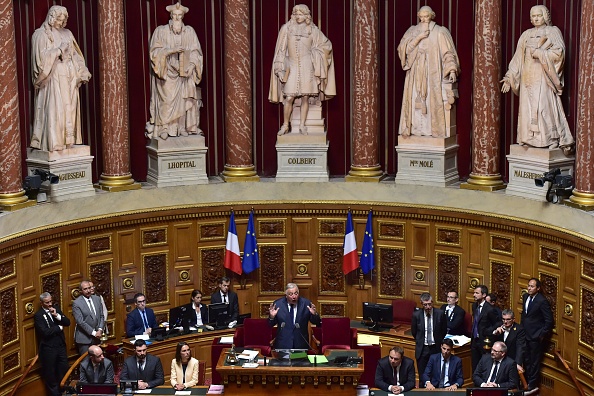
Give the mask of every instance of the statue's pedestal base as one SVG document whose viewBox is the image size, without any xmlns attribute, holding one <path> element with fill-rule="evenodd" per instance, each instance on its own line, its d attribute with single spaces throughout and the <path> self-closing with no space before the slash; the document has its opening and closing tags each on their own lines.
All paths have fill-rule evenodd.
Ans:
<svg viewBox="0 0 594 396">
<path fill-rule="evenodd" d="M 147 147 L 148 155 L 148 165 L 147 182 L 158 187 L 164 187 L 188 185 L 207 184 L 208 180 L 206 172 L 206 156 L 208 148 L 205 145 L 205 137 L 198 135 L 190 135 L 186 137 L 171 137 L 166 140 L 158 139 L 153 138 Z"/>
<path fill-rule="evenodd" d="M 47 171 L 59 177 L 59 182 L 55 184 L 51 184 L 47 181 L 43 182 L 39 192 L 47 194 L 47 201 L 54 202 L 59 202 L 77 198 L 91 197 L 96 193 L 92 183 L 92 170 L 91 165 L 94 157 L 90 155 L 90 147 L 85 145 L 75 145 L 73 148 L 57 151 L 50 152 L 31 148 L 27 148 L 27 157 L 26 161 L 29 175 L 33 175 L 36 168 Z"/>
<path fill-rule="evenodd" d="M 302 135 L 298 133 L 290 133 L 277 137 L 276 149 L 277 149 L 277 167 L 276 182 L 329 182 L 329 174 L 327 164 L 327 155 L 329 144 L 326 138 L 326 133 L 310 133 L 307 135 Z"/>
<path fill-rule="evenodd" d="M 566 156 L 561 149 L 534 148 L 527 146 L 521 146 L 517 144 L 510 145 L 510 154 L 506 156 L 509 164 L 509 182 L 506 190 L 506 194 L 522 197 L 546 201 L 546 196 L 548 184 L 543 187 L 536 187 L 534 179 L 542 177 L 544 173 L 556 168 L 560 168 L 561 175 L 573 175 L 574 169 L 575 156 Z"/>
<path fill-rule="evenodd" d="M 456 183 L 460 180 L 457 168 L 457 151 L 459 147 L 457 143 L 457 139 L 456 135 L 445 138 L 440 138 L 410 135 L 412 136 L 398 136 L 398 144 L 396 148 L 398 160 L 398 168 L 395 180 L 395 184 L 408 184 L 445 187 Z"/>
</svg>

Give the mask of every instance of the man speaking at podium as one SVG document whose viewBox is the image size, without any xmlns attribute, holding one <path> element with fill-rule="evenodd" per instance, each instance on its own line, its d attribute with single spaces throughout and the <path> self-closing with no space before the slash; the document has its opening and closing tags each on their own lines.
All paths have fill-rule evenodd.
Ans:
<svg viewBox="0 0 594 396">
<path fill-rule="evenodd" d="M 271 327 L 278 325 L 277 334 L 275 340 L 275 349 L 302 349 L 309 350 L 309 346 L 308 321 L 319 326 L 321 323 L 321 319 L 317 312 L 315 307 L 308 299 L 299 297 L 299 291 L 298 286 L 294 283 L 287 283 L 285 290 L 286 296 L 277 300 L 270 305 L 268 322 Z"/>
</svg>

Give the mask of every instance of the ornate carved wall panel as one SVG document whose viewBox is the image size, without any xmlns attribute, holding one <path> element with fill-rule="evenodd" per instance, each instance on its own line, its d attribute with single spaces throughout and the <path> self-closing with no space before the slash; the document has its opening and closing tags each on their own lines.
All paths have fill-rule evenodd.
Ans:
<svg viewBox="0 0 594 396">
<path fill-rule="evenodd" d="M 405 223 L 401 222 L 385 221 L 378 221 L 378 239 L 386 239 L 401 240 L 401 241 L 405 240 Z"/>
<path fill-rule="evenodd" d="M 504 254 L 509 255 L 514 255 L 514 238 L 511 236 L 492 234 L 490 237 L 490 251 L 496 253 Z"/>
<path fill-rule="evenodd" d="M 257 220 L 257 236 L 262 238 L 275 237 L 275 238 L 282 237 L 286 237 L 286 219 L 281 219 L 267 218 L 266 220 Z M 293 218 L 293 222 L 308 222 L 312 220 L 311 218 Z"/>
<path fill-rule="evenodd" d="M 590 378 L 594 378 L 594 360 L 589 357 L 584 355 L 584 354 L 579 353 L 578 356 L 578 367 L 579 371 L 589 376 Z"/>
<path fill-rule="evenodd" d="M 555 267 L 559 267 L 560 252 L 560 248 L 551 246 L 541 245 L 539 247 L 539 262 L 545 264 Z"/>
<path fill-rule="evenodd" d="M 491 286 L 488 290 L 492 293 L 496 293 L 497 298 L 496 304 L 501 310 L 512 307 L 511 301 L 512 301 L 511 291 L 513 287 L 513 267 L 512 263 L 497 261 L 492 260 L 490 273 L 491 277 Z"/>
<path fill-rule="evenodd" d="M 48 247 L 39 249 L 39 260 L 41 267 L 48 266 L 57 263 L 61 261 L 61 252 L 60 245 L 56 245 Z"/>
<path fill-rule="evenodd" d="M 286 260 L 285 255 L 286 245 L 267 244 L 262 246 L 261 243 L 259 247 L 260 259 L 260 293 L 265 294 L 271 294 L 284 293 L 287 281 L 286 266 Z"/>
<path fill-rule="evenodd" d="M 114 309 L 114 303 L 113 286 L 112 282 L 113 278 L 112 260 L 104 261 L 89 264 L 89 274 L 88 278 L 93 281 L 97 294 L 101 295 L 104 299 L 108 312 L 112 313 Z"/>
<path fill-rule="evenodd" d="M 148 302 L 147 305 L 154 305 L 160 303 L 165 303 L 169 302 L 168 283 L 169 274 L 168 267 L 168 255 L 166 251 L 161 253 L 153 254 L 146 254 L 142 256 L 143 266 L 143 290 Z"/>
<path fill-rule="evenodd" d="M 343 238 L 345 233 L 346 225 L 346 217 L 339 219 L 334 219 L 322 218 L 318 219 L 319 229 L 318 233 L 320 237 L 330 237 Z"/>
<path fill-rule="evenodd" d="M 173 225 L 173 236 L 172 240 L 174 245 L 173 252 L 174 262 L 184 262 L 193 261 L 195 258 L 194 253 L 196 250 L 195 237 L 194 239 L 195 231 L 192 223 L 182 223 Z"/>
<path fill-rule="evenodd" d="M 393 248 L 378 245 L 377 247 L 379 254 L 378 280 L 379 284 L 378 289 L 378 297 L 385 298 L 391 298 L 404 297 L 404 285 L 405 277 L 404 266 L 405 248 Z"/>
<path fill-rule="evenodd" d="M 87 255 L 90 256 L 98 255 L 112 252 L 112 244 L 111 235 L 103 235 L 101 236 L 95 236 L 87 238 Z"/>
<path fill-rule="evenodd" d="M 142 247 L 159 246 L 167 244 L 167 227 L 161 227 L 157 228 L 141 229 Z"/>
<path fill-rule="evenodd" d="M 17 308 L 17 302 L 16 295 L 17 297 L 16 286 L 13 286 L 0 291 L 0 305 L 2 321 L 1 322 L 1 326 L 2 332 L 0 333 L 2 349 L 3 348 L 19 340 L 19 330 L 18 326 L 19 322 L 19 318 Z"/>
<path fill-rule="evenodd" d="M 2 360 L 2 374 L 5 375 L 10 373 L 11 372 L 20 368 L 20 355 L 19 351 L 15 351 L 4 356 Z"/>
<path fill-rule="evenodd" d="M 539 274 L 539 278 L 541 281 L 541 292 L 547 299 L 550 303 L 554 321 L 553 326 L 553 330 L 555 331 L 557 324 L 558 317 L 557 313 L 557 301 L 560 294 L 559 291 L 559 277 L 548 273 L 540 272 Z"/>
<path fill-rule="evenodd" d="M 447 296 L 448 292 L 455 291 L 461 294 L 460 287 L 461 254 L 457 254 L 448 252 L 444 252 L 436 251 L 436 273 L 435 278 L 436 290 L 434 300 L 436 303 L 447 303 Z"/>
<path fill-rule="evenodd" d="M 455 229 L 438 226 L 436 229 L 436 242 L 437 244 L 453 246 L 461 246 L 462 233 L 462 229 Z"/>
<path fill-rule="evenodd" d="M 45 274 L 40 276 L 40 294 L 44 292 L 49 292 L 52 296 L 52 300 L 54 305 L 58 305 L 65 312 L 65 308 L 62 303 L 62 286 L 61 271 L 56 271 L 56 272 Z"/>
<path fill-rule="evenodd" d="M 226 222 L 211 222 L 213 223 L 199 224 L 199 241 L 224 240 L 226 239 L 226 233 L 227 235 L 226 226 Z"/>
<path fill-rule="evenodd" d="M 342 270 L 344 250 L 342 244 L 340 245 L 321 244 L 319 247 L 319 261 L 320 265 L 319 272 L 319 294 L 344 294 L 345 290 L 345 278 Z"/>
<path fill-rule="evenodd" d="M 200 274 L 201 272 L 200 280 L 201 284 L 200 288 L 204 296 L 210 296 L 218 287 L 218 283 L 221 277 L 226 275 L 223 267 L 225 251 L 225 246 L 221 247 L 209 248 L 199 248 L 200 266 Z"/>
<path fill-rule="evenodd" d="M 581 290 L 580 318 L 579 325 L 579 343 L 594 351 L 594 290 L 587 287 L 582 287 Z"/>
<path fill-rule="evenodd" d="M 318 311 L 322 317 L 341 317 L 348 316 L 346 313 L 346 308 L 347 302 L 342 302 L 323 300 L 320 299 L 318 302 Z"/>
<path fill-rule="evenodd" d="M 581 272 L 582 276 L 588 280 L 594 282 L 594 259 L 590 258 L 584 258 L 582 259 Z"/>
<path fill-rule="evenodd" d="M 13 257 L 0 262 L 0 281 L 3 281 L 15 276 L 16 276 L 16 259 Z"/>
</svg>

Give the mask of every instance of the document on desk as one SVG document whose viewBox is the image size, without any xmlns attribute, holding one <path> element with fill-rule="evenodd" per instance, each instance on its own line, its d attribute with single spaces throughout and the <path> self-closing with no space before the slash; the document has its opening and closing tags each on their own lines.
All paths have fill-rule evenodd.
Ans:
<svg viewBox="0 0 594 396">
<path fill-rule="evenodd" d="M 174 393 L 176 395 L 191 395 L 191 391 L 189 390 L 179 390 Z"/>
<path fill-rule="evenodd" d="M 250 361 L 254 359 L 258 354 L 260 352 L 253 350 L 244 349 L 242 353 L 239 356 L 238 354 L 238 358 L 243 359 L 250 360 Z"/>
<path fill-rule="evenodd" d="M 233 336 L 224 336 L 220 338 L 220 343 L 223 344 L 233 344 Z"/>
<path fill-rule="evenodd" d="M 138 390 L 134 391 L 134 393 L 139 394 L 150 394 L 152 391 L 152 389 L 146 389 L 142 390 Z"/>
<path fill-rule="evenodd" d="M 358 335 L 357 333 L 357 343 L 359 346 L 378 345 L 380 344 L 380 339 L 378 335 L 374 335 L 364 334 L 359 333 Z"/>
<path fill-rule="evenodd" d="M 322 355 L 307 355 L 309 361 L 313 364 L 314 362 L 314 357 L 315 359 L 315 363 L 318 364 L 328 363 L 326 356 Z"/>
<path fill-rule="evenodd" d="M 463 335 L 449 335 L 444 338 L 451 338 L 455 346 L 462 346 L 467 344 L 470 343 L 471 339 Z"/>
</svg>

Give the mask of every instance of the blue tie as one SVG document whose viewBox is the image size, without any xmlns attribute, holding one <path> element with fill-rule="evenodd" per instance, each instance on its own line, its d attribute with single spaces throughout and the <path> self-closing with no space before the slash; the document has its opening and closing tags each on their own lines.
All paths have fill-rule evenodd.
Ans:
<svg viewBox="0 0 594 396">
<path fill-rule="evenodd" d="M 141 314 L 145 328 L 145 329 L 149 328 L 149 327 L 146 317 L 145 311 L 141 311 Z"/>
<path fill-rule="evenodd" d="M 291 321 L 294 325 L 295 321 L 294 312 L 294 304 L 290 304 L 290 308 L 289 313 L 290 313 Z"/>
</svg>

